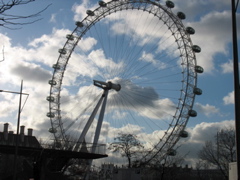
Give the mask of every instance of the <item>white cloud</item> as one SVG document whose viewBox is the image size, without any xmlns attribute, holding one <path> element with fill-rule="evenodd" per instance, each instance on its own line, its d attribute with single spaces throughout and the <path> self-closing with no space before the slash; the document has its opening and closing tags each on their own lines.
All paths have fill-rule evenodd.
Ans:
<svg viewBox="0 0 240 180">
<path fill-rule="evenodd" d="M 223 99 L 225 105 L 234 104 L 234 91 L 230 92 L 227 96 L 226 95 Z"/>
<path fill-rule="evenodd" d="M 176 147 L 179 147 L 176 152 L 181 156 L 186 155 L 185 160 L 185 162 L 194 167 L 198 159 L 198 153 L 201 149 L 206 141 L 214 141 L 216 136 L 217 132 L 223 129 L 229 129 L 233 128 L 234 129 L 235 124 L 233 120 L 224 120 L 226 121 L 210 123 L 212 122 L 203 122 L 198 124 L 194 127 L 185 129 L 189 134 L 189 138 L 181 138 Z M 164 132 L 164 131 L 159 130 L 148 134 L 144 133 L 141 133 L 142 129 L 135 125 L 127 124 L 127 125 L 121 128 L 111 128 L 109 127 L 108 137 L 112 137 L 113 138 L 119 135 L 117 134 L 120 133 L 127 133 L 138 134 L 137 137 L 141 142 L 149 142 L 145 144 L 145 150 L 153 146 L 156 141 L 157 143 L 162 136 L 163 136 Z M 126 161 L 119 160 L 123 157 L 119 157 L 115 154 L 111 154 L 110 152 L 108 160 L 107 158 L 102 161 L 107 162 L 111 162 L 114 160 L 115 162 L 126 163 Z"/>
<path fill-rule="evenodd" d="M 98 68 L 100 72 L 97 73 L 104 75 L 102 76 L 104 76 L 108 79 L 107 75 L 109 74 L 111 75 L 113 71 L 118 72 L 122 72 L 123 68 L 124 68 L 124 64 L 122 62 L 118 63 L 118 64 L 111 59 L 107 59 L 105 56 L 104 51 L 101 49 L 97 49 L 92 51 L 91 51 L 88 56 L 88 59 L 93 63 L 92 65 L 97 67 Z"/>
<path fill-rule="evenodd" d="M 5 118 L 9 116 L 12 116 L 12 114 L 17 112 L 17 107 L 16 105 L 18 101 L 15 97 L 14 99 L 14 96 L 9 96 L 12 98 L 7 98 L 7 96 L 3 91 L 1 94 L 2 97 L 4 95 L 3 99 L 1 101 L 1 107 L 5 107 L 3 108 L 1 108 L 0 111 L 0 116 L 1 118 Z M 4 99 L 6 100 L 3 100 Z"/>
<path fill-rule="evenodd" d="M 90 50 L 94 47 L 93 46 L 97 44 L 97 40 L 91 37 L 86 37 L 88 38 L 83 38 L 81 39 L 81 43 L 78 44 L 78 47 L 85 52 Z"/>
<path fill-rule="evenodd" d="M 21 124 L 23 124 L 34 129 L 37 135 L 43 134 L 43 136 L 48 135 L 48 130 L 50 126 L 50 122 L 46 115 L 48 111 L 48 102 L 46 101 L 46 97 L 49 93 L 50 86 L 48 82 L 52 75 L 52 70 L 51 66 L 57 61 L 58 53 L 58 49 L 61 48 L 66 40 L 65 36 L 70 30 L 58 30 L 54 29 L 51 35 L 43 35 L 40 37 L 33 40 L 28 46 L 24 47 L 20 45 L 13 45 L 10 39 L 6 35 L 0 34 L 4 44 L 4 49 L 5 61 L 1 62 L 1 69 L 0 74 L 2 89 L 10 91 L 19 91 L 20 80 L 23 80 L 23 92 L 29 94 L 27 101 L 21 114 Z M 15 127 L 17 109 L 14 105 L 18 104 L 19 99 L 19 95 L 11 95 L 5 94 L 1 97 L 1 101 L 4 106 L 1 110 L 2 111 L 1 116 L 5 121 L 12 122 Z M 23 101 L 27 98 L 23 95 Z"/>
<path fill-rule="evenodd" d="M 94 3 L 93 5 L 92 2 L 89 0 L 83 0 L 81 4 L 74 4 L 72 8 L 72 9 L 74 12 L 75 13 L 74 18 L 75 21 L 82 21 L 84 17 L 86 17 L 87 16 L 86 11 L 90 9 L 92 10 L 96 8 L 97 6 L 98 8 L 98 5 Z"/>
<path fill-rule="evenodd" d="M 18 64 L 16 65 L 18 66 L 13 66 L 10 72 L 14 75 L 20 77 L 26 81 L 30 81 L 35 83 L 39 83 L 40 82 L 45 83 L 50 79 L 52 74 L 50 74 L 50 72 L 42 68 L 39 65 L 27 63 L 22 62 L 24 63 Z"/>
<path fill-rule="evenodd" d="M 222 129 L 226 129 L 234 127 L 234 121 L 224 121 L 220 122 L 213 122 L 215 123 L 207 122 L 203 122 L 199 124 L 198 124 L 190 130 L 188 127 L 188 129 L 190 132 L 190 137 L 189 141 L 191 142 L 195 142 L 199 143 L 204 144 L 205 141 L 210 140 L 214 140 L 214 136 L 216 135 L 217 131 L 221 130 Z"/>
<path fill-rule="evenodd" d="M 11 38 L 6 35 L 7 34 L 1 34 L 0 32 L 0 36 L 2 43 L 1 45 L 5 47 L 6 48 L 10 46 L 11 46 Z M 4 47 L 1 47 L 1 51 L 2 49 Z M 5 53 L 5 48 L 4 51 Z M 1 52 L 2 54 L 2 51 Z"/>
<path fill-rule="evenodd" d="M 198 64 L 202 66 L 205 70 L 206 73 L 211 73 L 215 70 L 214 59 L 214 55 L 219 54 L 217 53 L 225 54 L 225 56 L 228 52 L 228 48 L 227 46 L 231 41 L 231 36 L 229 32 L 231 32 L 231 11 L 215 12 L 214 11 L 207 14 L 201 18 L 199 22 L 195 22 L 189 23 L 188 24 L 197 30 L 195 35 L 192 36 L 193 42 L 201 47 L 202 51 L 201 53 L 197 54 L 197 58 Z"/>
<path fill-rule="evenodd" d="M 159 61 L 155 59 L 153 54 L 147 53 L 144 51 L 143 51 L 142 55 L 139 60 L 144 61 L 151 63 L 155 66 L 159 68 L 160 69 L 165 69 L 167 65 L 168 64 L 161 62 L 159 59 Z"/>
<path fill-rule="evenodd" d="M 176 107 L 172 101 L 166 98 L 164 99 L 159 99 L 159 96 L 153 87 L 142 87 L 136 84 L 135 84 L 129 80 L 121 79 L 115 79 L 115 84 L 120 84 L 122 88 L 121 89 L 118 93 L 112 93 L 109 97 L 108 103 L 112 105 L 112 107 L 117 108 L 119 108 L 127 110 L 133 110 L 146 117 L 156 119 L 163 119 L 171 117 Z"/>
<path fill-rule="evenodd" d="M 175 0 L 174 2 L 176 6 L 173 10 L 175 12 L 181 11 L 185 13 L 188 21 L 189 18 L 190 20 L 197 19 L 198 19 L 200 14 L 205 14 L 211 12 L 213 9 L 217 11 L 221 11 L 225 9 L 229 9 L 231 8 L 230 3 L 230 1 L 218 0 L 201 0 L 199 1 L 185 0 L 184 3 L 180 0 Z"/>
<path fill-rule="evenodd" d="M 59 56 L 58 49 L 61 49 L 64 45 L 66 41 L 66 35 L 69 34 L 70 34 L 70 30 L 64 29 L 53 29 L 52 34 L 48 35 L 45 34 L 43 35 L 39 38 L 34 39 L 33 41 L 29 43 L 30 49 L 27 50 L 30 52 L 25 52 L 25 54 L 23 56 L 25 60 L 28 60 L 40 62 L 45 64 L 51 66 L 57 61 L 57 57 Z"/>
<path fill-rule="evenodd" d="M 232 73 L 233 71 L 233 61 L 231 61 L 229 60 L 228 62 L 221 64 L 222 72 L 225 73 Z"/>
<path fill-rule="evenodd" d="M 113 114 L 114 114 L 113 118 L 122 119 L 124 119 L 126 117 L 127 113 L 126 112 L 122 112 L 117 110 L 115 110 Z"/>
<path fill-rule="evenodd" d="M 198 153 L 201 149 L 206 141 L 214 141 L 218 131 L 222 130 L 223 129 L 234 129 L 236 123 L 232 120 L 224 120 L 226 121 L 212 123 L 210 122 L 203 122 L 196 125 L 195 127 L 191 128 L 187 128 L 188 134 L 189 132 L 190 137 L 186 139 L 181 139 L 179 143 L 180 147 L 177 152 L 181 155 L 187 155 L 185 158 L 186 163 L 190 164 L 194 167 L 198 159 Z"/>
<path fill-rule="evenodd" d="M 50 19 L 49 22 L 54 23 L 56 23 L 56 14 L 52 14 Z"/>
<path fill-rule="evenodd" d="M 204 67 L 206 73 L 212 73 L 215 69 L 214 56 L 219 53 L 227 54 L 227 46 L 231 41 L 231 23 L 231 12 L 229 7 L 226 11 L 226 6 L 230 7 L 230 3 L 221 0 L 215 1 L 200 1 L 194 2 L 189 0 L 184 3 L 181 1 L 175 1 L 176 6 L 173 10 L 177 12 L 181 10 L 187 14 L 187 20 L 192 20 L 192 21 L 185 24 L 189 25 L 196 29 L 196 34 L 192 36 L 193 43 L 199 45 L 202 49 L 202 53 L 198 54 L 197 55 L 198 64 Z M 139 16 L 138 11 L 135 11 L 138 13 L 131 13 L 126 19 L 122 16 L 120 19 L 116 20 L 116 16 L 107 17 L 107 19 L 116 21 L 111 28 L 116 33 L 128 33 L 132 34 L 133 29 L 136 35 L 142 37 L 142 41 L 137 42 L 142 44 L 146 41 L 154 40 L 154 36 L 161 34 L 149 30 L 148 33 L 143 31 L 146 21 L 143 19 L 148 17 L 143 15 L 142 28 L 140 28 L 141 22 L 136 23 L 135 16 Z M 85 0 L 81 5 L 75 5 L 73 9 L 76 14 L 75 16 L 75 20 L 83 19 L 86 15 L 86 10 L 96 8 L 96 4 L 91 4 L 89 0 Z M 190 17 L 192 16 L 206 13 L 203 15 L 198 22 L 194 22 L 193 23 L 193 19 L 199 19 Z M 215 11 L 211 11 L 214 6 Z M 136 24 L 139 27 L 139 28 L 136 28 Z M 129 24 L 127 26 L 123 24 Z M 163 44 L 161 48 L 163 48 Z M 154 29 L 154 27 L 151 28 Z"/>
<path fill-rule="evenodd" d="M 196 103 L 195 106 L 196 110 L 201 113 L 202 113 L 207 116 L 210 116 L 214 114 L 218 114 L 219 113 L 219 109 L 216 107 L 208 104 L 204 105 L 200 104 L 201 103 Z"/>
<path fill-rule="evenodd" d="M 66 41 L 65 36 L 69 31 L 67 30 L 53 30 L 52 34 L 48 35 L 43 35 L 39 38 L 35 39 L 29 43 L 29 46 L 25 47 L 13 45 L 12 46 L 11 41 L 8 37 L 1 34 L 3 41 L 5 47 L 4 48 L 5 62 L 4 60 L 1 64 L 2 71 L 0 73 L 1 80 L 5 83 L 10 83 L 17 84 L 21 79 L 25 81 L 31 80 L 32 81 L 43 81 L 47 82 L 47 79 L 50 78 L 50 73 L 44 65 L 49 66 L 49 69 L 52 70 L 50 67 L 56 62 L 59 54 L 58 51 L 64 43 Z"/>
<path fill-rule="evenodd" d="M 192 36 L 193 43 L 199 45 L 202 49 L 202 53 L 197 54 L 197 60 L 199 65 L 203 66 L 203 67 L 207 73 L 212 73 L 215 68 L 214 60 L 214 56 L 219 53 L 227 54 L 227 46 L 230 41 L 231 43 L 231 36 L 229 32 L 231 31 L 231 11 L 224 11 L 220 12 L 214 11 L 207 11 L 207 14 L 201 18 L 198 22 L 186 23 L 196 29 L 196 34 Z M 120 16 L 120 19 L 116 20 L 116 16 L 106 17 L 111 21 L 115 22 L 111 28 L 114 32 L 118 34 L 127 33 L 130 35 L 134 32 L 135 36 L 141 37 L 141 41 L 136 42 L 142 45 L 147 42 L 154 41 L 155 37 L 160 35 L 164 33 L 164 28 L 161 34 L 158 28 L 158 34 L 154 28 L 154 22 L 152 29 L 148 27 L 148 31 L 143 31 L 144 27 L 146 27 L 145 23 L 148 16 L 142 16 L 142 25 L 141 22 L 136 23 L 135 18 L 140 15 L 137 10 L 136 13 L 132 13 L 128 15 L 126 19 L 122 16 Z M 204 3 L 203 1 L 197 2 L 188 1 L 187 7 L 183 5 L 186 3 L 176 3 L 179 10 L 179 6 L 184 6 L 186 9 L 195 9 L 194 14 L 198 10 L 202 9 L 198 6 L 208 9 L 208 4 Z M 84 7 L 89 7 L 88 1 L 84 1 L 84 3 L 79 7 L 82 11 L 74 11 L 78 14 L 82 14 L 83 10 L 81 9 Z M 217 8 L 220 9 L 226 5 L 226 2 L 219 1 Z M 169 47 L 167 44 L 168 41 L 159 46 L 162 51 L 165 46 Z M 216 3 L 211 2 L 209 3 L 215 6 Z M 159 21 L 157 18 L 155 22 Z M 167 34 L 163 35 L 168 37 Z M 213 33 L 217 31 L 219 33 Z M 155 19 L 150 20 L 154 21 Z"/>
</svg>

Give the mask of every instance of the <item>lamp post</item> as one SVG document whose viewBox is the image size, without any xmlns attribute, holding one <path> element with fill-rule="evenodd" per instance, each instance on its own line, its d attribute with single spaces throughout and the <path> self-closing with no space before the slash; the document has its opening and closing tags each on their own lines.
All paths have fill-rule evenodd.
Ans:
<svg viewBox="0 0 240 180">
<path fill-rule="evenodd" d="M 22 93 L 23 81 L 21 81 L 21 85 L 20 92 L 16 92 L 10 91 L 0 90 L 0 92 L 3 92 L 16 94 L 20 94 L 19 105 L 18 113 L 17 126 L 16 140 L 15 147 L 14 163 L 14 165 L 13 180 L 16 180 L 16 171 L 17 165 L 16 167 L 17 163 L 18 150 L 19 138 L 19 134 L 20 118 L 20 114 L 22 110 L 21 107 L 22 95 L 27 95 L 27 96 L 30 94 Z"/>
<path fill-rule="evenodd" d="M 232 0 L 232 31 L 233 49 L 233 62 L 234 78 L 234 82 L 235 108 L 235 123 L 236 141 L 236 146 L 237 164 L 237 171 L 238 179 L 240 179 L 240 96 L 239 77 L 239 70 L 238 53 L 237 32 L 236 13 L 239 0 L 238 2 L 237 0 L 237 4 L 236 6 L 235 0 Z"/>
</svg>

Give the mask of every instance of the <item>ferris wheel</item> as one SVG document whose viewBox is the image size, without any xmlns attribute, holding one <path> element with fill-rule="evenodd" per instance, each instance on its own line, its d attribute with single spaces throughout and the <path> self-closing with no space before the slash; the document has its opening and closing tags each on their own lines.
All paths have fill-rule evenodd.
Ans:
<svg viewBox="0 0 240 180">
<path fill-rule="evenodd" d="M 107 2 L 99 1 L 99 6 L 93 10 L 87 10 L 85 18 L 81 21 L 76 22 L 76 27 L 71 34 L 66 35 L 66 42 L 59 52 L 58 60 L 53 66 L 54 71 L 50 83 L 50 95 L 46 98 L 49 102 L 49 111 L 46 115 L 50 118 L 51 126 L 49 132 L 53 134 L 56 143 L 62 148 L 68 148 L 70 140 L 76 142 L 71 147 L 73 151 L 79 149 L 83 143 L 109 143 L 120 133 L 128 133 L 137 135 L 147 150 L 143 158 L 146 163 L 151 161 L 157 156 L 161 158 L 167 155 L 175 155 L 174 145 L 182 138 L 188 136 L 185 128 L 190 117 L 196 117 L 197 113 L 193 108 L 195 95 L 202 95 L 202 90 L 197 85 L 197 74 L 203 72 L 203 68 L 197 65 L 195 54 L 201 51 L 200 47 L 193 44 L 190 37 L 196 31 L 191 27 L 185 27 L 181 21 L 186 18 L 184 12 L 173 13 L 174 3 L 168 0 L 163 4 L 156 0 L 114 0 Z"/>
</svg>

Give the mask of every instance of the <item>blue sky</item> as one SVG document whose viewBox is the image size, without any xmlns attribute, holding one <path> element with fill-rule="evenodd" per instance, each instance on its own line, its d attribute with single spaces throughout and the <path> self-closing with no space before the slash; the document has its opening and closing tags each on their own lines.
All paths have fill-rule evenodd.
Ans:
<svg viewBox="0 0 240 180">
<path fill-rule="evenodd" d="M 41 20 L 33 24 L 23 26 L 18 30 L 10 30 L 6 28 L 0 28 L 1 48 L 4 47 L 4 53 L 5 59 L 1 64 L 0 79 L 1 89 L 12 91 L 19 91 L 21 79 L 24 83 L 24 92 L 30 94 L 26 104 L 22 113 L 22 124 L 29 128 L 34 128 L 34 135 L 43 138 L 49 138 L 48 130 L 50 126 L 50 122 L 46 115 L 48 111 L 48 103 L 45 99 L 49 94 L 50 87 L 47 82 L 51 77 L 53 73 L 52 64 L 56 63 L 59 55 L 58 49 L 63 47 L 66 40 L 65 36 L 73 31 L 75 27 L 75 21 L 81 21 L 86 15 L 86 10 L 90 9 L 94 10 L 98 6 L 96 1 L 66 1 L 62 0 L 56 1 L 43 0 L 34 2 L 30 4 L 13 9 L 12 13 L 20 14 L 24 13 L 28 14 L 38 11 L 51 4 L 48 9 L 41 14 Z M 194 108 L 198 113 L 197 117 L 189 119 L 187 128 L 191 136 L 188 138 L 179 142 L 182 145 L 179 151 L 183 154 L 189 150 L 188 161 L 193 161 L 197 152 L 204 142 L 212 138 L 218 129 L 234 126 L 233 78 L 232 62 L 231 9 L 231 3 L 223 0 L 204 0 L 197 1 L 185 0 L 184 2 L 180 0 L 174 0 L 175 6 L 173 10 L 175 14 L 179 11 L 185 12 L 187 18 L 183 22 L 185 27 L 190 26 L 194 28 L 197 33 L 191 37 L 193 43 L 201 46 L 202 52 L 196 55 L 197 59 L 197 64 L 204 68 L 204 73 L 198 75 L 198 81 L 197 86 L 203 90 L 203 94 L 195 98 Z M 87 73 L 88 68 L 94 68 L 86 61 L 77 61 L 78 58 L 87 57 L 94 60 L 96 55 L 103 60 L 108 59 L 99 51 L 95 51 L 91 54 L 91 49 L 99 50 L 99 46 L 94 39 L 87 39 L 84 45 L 80 45 L 76 48 L 76 52 L 84 51 L 84 53 L 78 56 L 73 55 L 72 59 L 69 63 L 69 69 L 66 73 L 62 95 L 66 102 L 76 103 L 74 105 L 63 103 L 63 107 L 74 113 L 66 115 L 66 119 L 73 119 L 75 111 L 70 109 L 77 105 L 85 109 L 75 101 L 76 94 L 83 98 L 86 105 L 92 97 L 81 96 L 81 93 L 86 92 L 86 88 L 76 89 L 80 85 L 86 87 L 90 86 L 89 81 L 92 81 L 91 77 L 97 77 L 102 78 L 101 75 L 95 76 L 99 72 L 92 70 Z M 10 128 L 15 131 L 18 103 L 19 97 L 11 94 L 0 94 L 1 105 L 0 114 L 0 132 L 3 123 L 8 122 L 11 124 Z M 132 131 L 138 132 L 140 127 L 145 123 L 144 117 L 141 122 L 126 121 L 125 117 L 124 121 L 110 121 L 105 122 L 103 130 L 103 136 L 107 134 L 109 138 L 100 138 L 103 143 L 106 139 L 108 140 L 119 131 L 117 129 L 121 127 L 123 131 L 125 126 L 130 122 Z M 112 102 L 112 109 L 108 108 L 106 118 L 111 117 L 119 118 L 124 116 L 124 108 L 119 112 L 110 96 L 109 101 Z M 153 113 L 149 110 L 138 106 L 139 113 L 134 113 L 140 120 L 140 115 L 154 120 Z M 177 104 L 174 100 L 169 101 L 166 97 L 161 103 L 163 112 L 171 112 L 171 103 Z M 108 62 L 110 72 L 112 67 L 121 69 L 121 62 L 119 59 L 114 65 L 110 60 L 105 64 L 98 64 L 107 67 Z M 146 61 L 156 63 L 150 54 L 145 54 L 141 62 Z M 143 86 L 138 89 L 139 93 L 150 92 L 150 88 Z M 120 29 L 115 29 L 116 37 L 122 38 Z M 124 81 L 126 87 L 134 88 L 134 84 Z M 128 18 L 128 22 L 134 22 L 134 14 Z M 172 95 L 175 99 L 180 95 L 173 93 Z M 165 128 L 161 127 L 159 134 L 163 132 Z M 148 134 L 150 138 L 154 138 L 154 134 Z M 102 92 L 98 89 L 93 94 Z M 239 19 L 239 9 L 236 17 Z M 149 133 L 151 129 L 144 128 Z M 166 42 L 165 47 L 170 48 Z M 115 78 L 104 76 L 108 79 Z M 163 124 L 167 125 L 168 119 Z M 111 18 L 105 20 L 111 22 Z M 238 35 L 240 30 L 238 23 Z M 128 114 L 126 118 L 134 114 Z M 166 54 L 164 47 L 161 47 Z M 115 79 L 116 82 L 123 82 Z M 118 23 L 122 23 L 121 18 Z M 125 30 L 129 27 L 125 25 Z M 143 35 L 142 40 L 146 40 Z M 161 64 L 162 68 L 166 64 Z M 174 78 L 178 80 L 180 76 Z M 116 18 L 113 14 L 112 19 Z M 99 25 L 99 28 L 105 28 Z M 171 97 L 168 93 L 167 97 Z M 168 117 L 162 116 L 167 119 Z"/>
</svg>

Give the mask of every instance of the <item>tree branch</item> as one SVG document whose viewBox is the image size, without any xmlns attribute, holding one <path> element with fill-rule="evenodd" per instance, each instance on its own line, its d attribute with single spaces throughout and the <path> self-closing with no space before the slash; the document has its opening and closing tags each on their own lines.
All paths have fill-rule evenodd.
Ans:
<svg viewBox="0 0 240 180">
<path fill-rule="evenodd" d="M 31 21 L 28 19 L 36 18 L 42 15 L 40 14 L 45 11 L 51 4 L 50 4 L 43 9 L 35 13 L 28 15 L 17 15 L 9 14 L 8 11 L 13 8 L 20 5 L 24 5 L 36 1 L 34 0 L 11 0 L 7 1 L 7 3 L 2 0 L 1 0 L 0 7 L 0 26 L 10 29 L 21 29 L 19 28 L 13 28 L 10 26 L 19 26 L 28 24 L 32 24 L 36 22 L 41 20 L 43 18 L 39 18 Z M 21 20 L 24 20 L 25 19 L 29 20 L 30 21 L 25 22 Z"/>
</svg>

